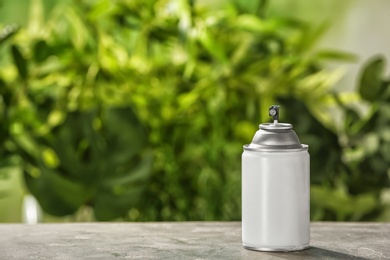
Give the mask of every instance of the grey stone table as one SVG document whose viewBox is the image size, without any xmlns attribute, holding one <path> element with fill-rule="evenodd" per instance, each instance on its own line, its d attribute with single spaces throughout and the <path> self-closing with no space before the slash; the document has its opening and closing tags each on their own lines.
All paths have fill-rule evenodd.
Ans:
<svg viewBox="0 0 390 260">
<path fill-rule="evenodd" d="M 177 222 L 165 223 L 84 223 L 23 225 L 24 224 L 0 224 L 0 259 L 134 259 L 353 259 L 390 259 L 390 223 L 334 223 L 320 222 L 311 224 L 311 248 L 300 252 L 282 253 L 271 253 L 250 251 L 242 248 L 241 243 L 241 224 L 237 222 Z"/>
</svg>

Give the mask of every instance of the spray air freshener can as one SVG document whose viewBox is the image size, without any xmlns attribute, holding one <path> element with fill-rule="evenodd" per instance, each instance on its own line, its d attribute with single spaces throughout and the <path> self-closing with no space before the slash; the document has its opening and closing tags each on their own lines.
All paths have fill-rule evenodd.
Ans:
<svg viewBox="0 0 390 260">
<path fill-rule="evenodd" d="M 279 106 L 270 106 L 269 115 L 273 117 L 274 122 L 261 124 L 250 145 L 244 145 L 244 151 L 242 155 L 242 241 L 244 248 L 259 251 L 291 251 L 302 250 L 309 247 L 310 233 L 310 162 L 307 144 L 301 144 L 299 138 L 293 130 L 291 124 L 283 123 L 278 123 L 279 111 Z"/>
</svg>

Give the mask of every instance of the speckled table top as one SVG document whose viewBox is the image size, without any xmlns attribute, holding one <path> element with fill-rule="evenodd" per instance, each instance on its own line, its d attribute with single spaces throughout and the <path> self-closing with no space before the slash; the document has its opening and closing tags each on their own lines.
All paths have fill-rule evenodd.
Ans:
<svg viewBox="0 0 390 260">
<path fill-rule="evenodd" d="M 303 251 L 286 253 L 274 253 L 250 251 L 242 248 L 241 243 L 241 222 L 162 222 L 160 223 L 81 223 L 28 225 L 18 224 L 0 224 L 0 259 L 143 259 L 353 259 L 390 259 L 390 223 L 352 223 L 316 222 L 311 224 L 311 248 Z"/>
</svg>

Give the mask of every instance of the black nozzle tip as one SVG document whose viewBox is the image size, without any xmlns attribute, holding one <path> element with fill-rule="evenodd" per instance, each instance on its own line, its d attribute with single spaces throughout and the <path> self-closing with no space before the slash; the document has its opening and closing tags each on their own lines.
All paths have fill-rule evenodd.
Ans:
<svg viewBox="0 0 390 260">
<path fill-rule="evenodd" d="M 273 117 L 274 120 L 278 120 L 279 116 L 279 105 L 272 105 L 269 109 L 269 115 Z"/>
</svg>

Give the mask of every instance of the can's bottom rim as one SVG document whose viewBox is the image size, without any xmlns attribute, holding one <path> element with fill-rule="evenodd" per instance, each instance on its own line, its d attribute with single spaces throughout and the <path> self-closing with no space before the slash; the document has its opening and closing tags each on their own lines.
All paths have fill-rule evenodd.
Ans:
<svg viewBox="0 0 390 260">
<path fill-rule="evenodd" d="M 301 246 L 283 247 L 274 247 L 276 248 L 268 247 L 258 247 L 248 246 L 243 243 L 243 247 L 246 249 L 254 251 L 258 251 L 277 252 L 284 252 L 299 251 L 307 249 L 311 246 L 308 244 Z"/>
</svg>

